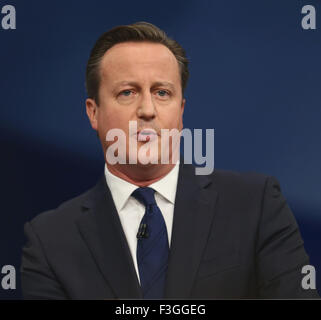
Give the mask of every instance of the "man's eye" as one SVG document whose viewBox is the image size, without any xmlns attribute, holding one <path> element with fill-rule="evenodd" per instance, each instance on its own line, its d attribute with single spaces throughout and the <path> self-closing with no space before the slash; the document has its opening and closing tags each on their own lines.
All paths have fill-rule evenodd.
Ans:
<svg viewBox="0 0 321 320">
<path fill-rule="evenodd" d="M 125 90 L 120 93 L 120 94 L 124 96 L 128 96 L 133 92 L 130 90 Z"/>
<path fill-rule="evenodd" d="M 157 91 L 158 93 L 161 97 L 165 97 L 165 96 L 169 95 L 167 91 L 163 90 L 159 90 Z"/>
</svg>

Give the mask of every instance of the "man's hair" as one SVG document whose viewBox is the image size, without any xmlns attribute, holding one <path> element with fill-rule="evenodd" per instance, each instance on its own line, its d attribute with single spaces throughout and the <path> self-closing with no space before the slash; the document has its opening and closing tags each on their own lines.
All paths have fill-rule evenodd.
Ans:
<svg viewBox="0 0 321 320">
<path fill-rule="evenodd" d="M 116 44 L 130 41 L 139 42 L 146 42 L 159 43 L 165 45 L 175 56 L 179 66 L 181 79 L 182 93 L 183 93 L 186 87 L 189 75 L 188 66 L 188 60 L 186 56 L 185 51 L 176 41 L 168 37 L 166 33 L 151 23 L 143 22 L 138 22 L 130 25 L 124 25 L 115 27 L 108 31 L 102 34 L 96 42 L 92 50 L 87 64 L 86 73 L 86 86 L 88 97 L 94 99 L 98 105 L 99 103 L 98 95 L 100 83 L 100 63 L 106 51 Z"/>
</svg>

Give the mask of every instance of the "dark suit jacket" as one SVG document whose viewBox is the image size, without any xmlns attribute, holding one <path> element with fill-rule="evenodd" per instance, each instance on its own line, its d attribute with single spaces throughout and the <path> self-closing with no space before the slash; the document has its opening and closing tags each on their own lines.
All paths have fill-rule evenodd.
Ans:
<svg viewBox="0 0 321 320">
<path fill-rule="evenodd" d="M 280 191 L 279 185 L 275 178 L 253 173 L 236 173 L 217 170 L 210 176 L 195 176 L 194 166 L 181 164 L 177 188 L 169 262 L 165 291 L 165 298 L 183 298 L 187 299 L 214 298 L 318 298 L 316 290 L 303 290 L 301 286 L 302 277 L 301 268 L 309 262 L 297 224 L 293 215 Z M 28 242 L 23 250 L 21 271 L 23 295 L 28 299 L 96 299 L 143 298 L 131 256 L 123 230 L 109 190 L 103 176 L 96 186 L 78 197 L 64 203 L 56 209 L 40 214 L 24 226 Z"/>
</svg>

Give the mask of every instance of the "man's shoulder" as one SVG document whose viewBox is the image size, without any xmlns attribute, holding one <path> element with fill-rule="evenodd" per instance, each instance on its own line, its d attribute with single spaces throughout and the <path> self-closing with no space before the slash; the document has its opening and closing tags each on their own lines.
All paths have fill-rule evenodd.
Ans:
<svg viewBox="0 0 321 320">
<path fill-rule="evenodd" d="M 273 177 L 266 174 L 261 173 L 252 171 L 240 172 L 242 171 L 235 171 L 220 169 L 215 169 L 211 175 L 211 178 L 214 183 L 223 185 L 236 186 L 242 185 L 243 186 L 261 186 L 265 184 L 268 179 Z"/>
<path fill-rule="evenodd" d="M 89 199 L 94 191 L 95 187 L 93 187 L 75 197 L 67 200 L 63 202 L 57 207 L 53 209 L 47 210 L 43 212 L 38 214 L 29 222 L 34 228 L 39 229 L 51 229 L 62 228 L 69 225 L 74 223 L 82 214 L 86 209 L 86 204 Z"/>
<path fill-rule="evenodd" d="M 211 174 L 205 177 L 212 183 L 213 183 L 216 189 L 227 189 L 231 190 L 256 189 L 265 189 L 266 184 L 270 181 L 278 182 L 273 176 L 258 172 L 252 171 L 248 171 L 244 172 L 220 169 L 215 169 Z"/>
<path fill-rule="evenodd" d="M 275 197 L 281 195 L 281 188 L 278 180 L 274 176 L 252 171 L 243 172 L 219 169 L 215 169 L 213 173 L 205 178 L 199 178 L 202 180 L 210 181 L 212 188 L 220 195 L 221 199 L 225 199 L 228 201 L 232 201 L 237 204 L 246 203 L 250 205 L 255 203 L 258 204 L 262 202 L 265 195 Z"/>
<path fill-rule="evenodd" d="M 282 193 L 282 192 L 279 180 L 275 176 L 257 172 L 252 171 L 242 172 L 231 171 L 223 170 L 217 170 L 213 178 L 213 182 L 221 188 L 225 190 L 230 190 L 233 194 L 238 193 L 241 195 L 250 195 L 253 199 L 255 198 L 258 200 L 265 195 L 273 197 L 279 197 Z"/>
<path fill-rule="evenodd" d="M 186 185 L 190 184 L 189 180 L 192 179 L 193 183 L 196 183 L 202 187 L 208 189 L 209 192 L 216 192 L 219 196 L 221 200 L 225 200 L 224 205 L 231 201 L 236 204 L 241 205 L 247 204 L 251 205 L 255 204 L 259 205 L 262 201 L 265 195 L 271 195 L 272 197 L 281 193 L 281 189 L 278 180 L 273 176 L 253 171 L 236 171 L 220 169 L 216 169 L 209 175 L 196 175 L 195 168 L 191 164 L 190 166 L 184 165 L 182 172 L 184 177 L 178 185 L 178 188 L 184 189 Z"/>
</svg>

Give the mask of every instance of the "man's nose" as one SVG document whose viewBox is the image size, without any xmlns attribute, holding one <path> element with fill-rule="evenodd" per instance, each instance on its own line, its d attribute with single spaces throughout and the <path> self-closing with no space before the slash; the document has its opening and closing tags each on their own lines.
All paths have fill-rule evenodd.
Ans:
<svg viewBox="0 0 321 320">
<path fill-rule="evenodd" d="M 142 94 L 137 110 L 137 115 L 138 117 L 146 120 L 151 119 L 153 119 L 156 115 L 156 111 L 152 95 L 152 93 L 148 92 Z"/>
</svg>

